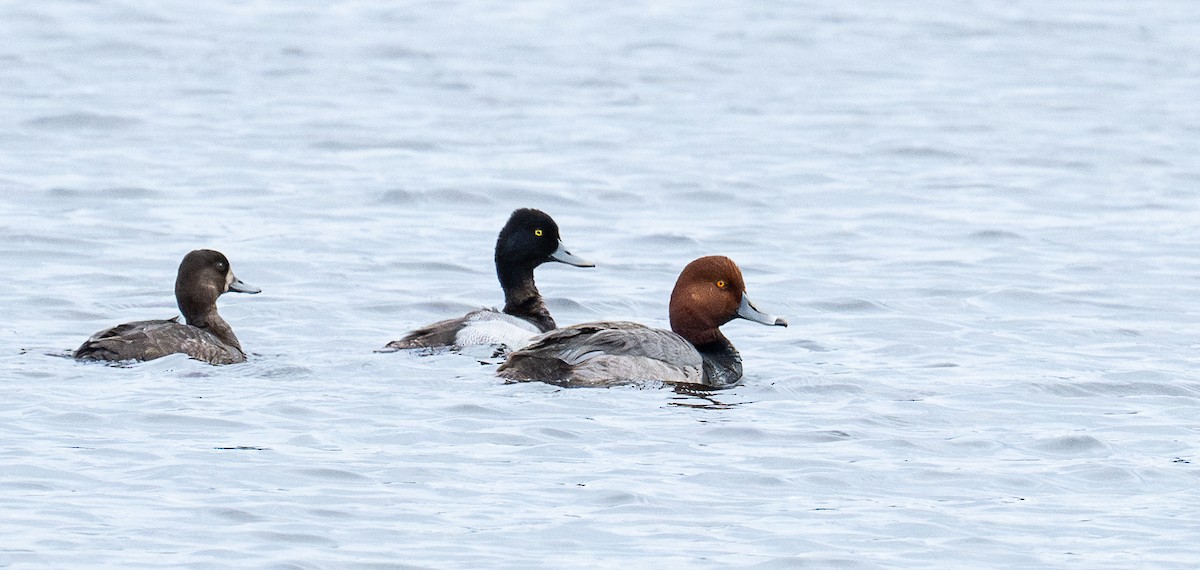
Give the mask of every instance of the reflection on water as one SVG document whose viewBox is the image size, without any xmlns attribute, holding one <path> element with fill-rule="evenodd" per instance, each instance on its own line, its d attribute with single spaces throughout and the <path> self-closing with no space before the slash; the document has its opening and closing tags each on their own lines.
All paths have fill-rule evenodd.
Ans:
<svg viewBox="0 0 1200 570">
<path fill-rule="evenodd" d="M 690 388 L 680 385 L 674 385 L 673 391 L 681 396 L 668 403 L 673 406 L 703 409 L 720 410 L 732 409 L 742 404 L 740 403 L 726 403 L 719 400 L 719 395 L 714 393 L 710 388 L 709 390 Z"/>
</svg>

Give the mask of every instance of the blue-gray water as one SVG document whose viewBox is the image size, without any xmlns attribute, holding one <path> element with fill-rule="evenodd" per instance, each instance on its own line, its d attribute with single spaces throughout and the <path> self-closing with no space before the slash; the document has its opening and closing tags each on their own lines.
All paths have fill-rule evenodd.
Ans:
<svg viewBox="0 0 1200 570">
<path fill-rule="evenodd" d="M 0 5 L 0 255 L 6 279 L 0 304 L 0 567 L 718 567 L 1196 567 L 1200 521 L 1200 309 L 1200 9 L 1189 1 L 763 2 L 504 2 L 6 2 Z M 537 278 L 560 324 L 619 317 L 665 327 L 667 295 L 681 266 L 699 255 L 726 254 L 740 262 L 757 305 L 792 322 L 787 330 L 734 321 L 724 329 L 745 356 L 745 385 L 704 399 L 655 389 L 563 390 L 539 384 L 504 385 L 471 357 L 371 353 L 412 327 L 502 301 L 491 263 L 495 235 L 513 207 L 542 207 L 559 221 L 567 246 L 599 267 L 543 266 Z M 176 314 L 171 289 L 179 258 L 195 247 L 219 248 L 261 296 L 224 296 L 220 308 L 252 355 L 248 364 L 216 368 L 176 357 L 119 369 L 57 357 L 106 325 Z"/>
</svg>

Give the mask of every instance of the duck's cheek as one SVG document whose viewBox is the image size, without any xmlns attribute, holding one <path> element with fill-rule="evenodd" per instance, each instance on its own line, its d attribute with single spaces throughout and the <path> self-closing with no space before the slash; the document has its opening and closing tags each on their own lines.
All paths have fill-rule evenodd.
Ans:
<svg viewBox="0 0 1200 570">
<path fill-rule="evenodd" d="M 234 280 L 234 276 L 232 271 L 227 271 L 226 275 L 224 289 L 223 287 L 223 292 L 228 292 Z"/>
</svg>

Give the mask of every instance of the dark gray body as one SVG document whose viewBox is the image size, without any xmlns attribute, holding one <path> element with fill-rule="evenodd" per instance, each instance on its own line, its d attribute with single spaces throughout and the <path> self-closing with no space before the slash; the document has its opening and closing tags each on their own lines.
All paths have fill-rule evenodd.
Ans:
<svg viewBox="0 0 1200 570">
<path fill-rule="evenodd" d="M 740 356 L 728 341 L 707 346 L 703 351 L 675 332 L 647 327 L 637 323 L 621 321 L 606 321 L 564 327 L 535 337 L 526 347 L 512 353 L 497 371 L 499 376 L 516 381 L 539 381 L 567 387 L 604 387 L 655 381 L 679 385 L 695 385 L 713 388 L 723 388 L 735 385 L 741 380 L 742 373 Z"/>
<path fill-rule="evenodd" d="M 129 360 L 153 360 L 170 354 L 183 353 L 194 359 L 217 365 L 245 362 L 245 356 L 238 344 L 228 345 L 210 331 L 178 322 L 177 317 L 166 320 L 151 320 L 126 323 L 98 332 L 76 350 L 74 354 L 77 359 L 114 361 Z"/>
</svg>

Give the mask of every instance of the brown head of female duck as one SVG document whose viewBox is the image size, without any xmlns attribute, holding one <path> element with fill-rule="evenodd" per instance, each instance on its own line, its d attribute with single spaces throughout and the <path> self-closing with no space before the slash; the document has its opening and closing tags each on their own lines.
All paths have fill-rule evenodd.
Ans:
<svg viewBox="0 0 1200 570">
<path fill-rule="evenodd" d="M 244 362 L 245 354 L 231 327 L 217 312 L 216 299 L 225 292 L 258 293 L 261 289 L 245 284 L 233 274 L 228 259 L 220 252 L 203 249 L 189 252 L 180 264 L 175 285 L 176 301 L 186 323 L 178 323 L 178 317 L 164 320 L 151 320 L 126 323 L 98 332 L 81 345 L 74 353 L 75 358 L 82 360 L 151 360 L 175 353 L 184 353 L 192 358 L 214 364 L 227 364 Z"/>
</svg>

